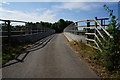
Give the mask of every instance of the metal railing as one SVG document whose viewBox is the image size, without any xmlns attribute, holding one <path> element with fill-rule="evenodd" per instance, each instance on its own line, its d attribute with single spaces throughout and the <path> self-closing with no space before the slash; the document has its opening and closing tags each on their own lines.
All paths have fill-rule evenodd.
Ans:
<svg viewBox="0 0 120 80">
<path fill-rule="evenodd" d="M 43 26 L 32 25 L 27 22 L 23 21 L 11 20 L 4 20 L 0 19 L 0 21 L 2 21 L 4 25 L 1 24 L 1 26 L 2 28 L 6 28 L 6 30 L 1 29 L 3 30 L 0 31 L 1 34 L 2 32 L 2 36 L 0 37 L 4 37 L 17 36 L 25 36 L 29 35 L 42 33 L 45 32 L 52 33 L 50 32 L 54 32 L 56 31 L 47 27 Z M 13 30 L 11 29 L 15 26 L 11 26 L 12 21 L 13 22 L 17 22 L 26 24 L 22 27 L 21 28 L 25 27 L 23 28 L 26 28 L 24 30 L 20 29 L 22 30 Z M 20 27 L 19 25 L 18 27 Z M 16 28 L 17 28 L 17 27 L 16 26 Z"/>
<path fill-rule="evenodd" d="M 109 19 L 107 18 L 96 19 L 98 18 L 96 16 L 95 19 L 88 20 L 78 21 L 71 24 L 67 27 L 64 29 L 64 33 L 65 32 L 71 33 L 77 35 L 81 35 L 81 34 L 86 36 L 85 41 L 86 39 L 86 43 L 87 45 L 100 50 L 101 51 L 102 51 L 101 46 L 103 45 L 102 41 L 108 39 L 109 38 L 113 38 L 113 35 L 112 37 L 108 31 L 107 30 L 107 26 L 109 25 L 105 24 L 108 22 L 105 22 Z M 84 23 L 84 25 L 82 24 L 79 23 Z M 80 29 L 81 27 L 82 29 L 83 30 Z"/>
<path fill-rule="evenodd" d="M 0 21 L 3 23 L 0 23 L 1 24 L 0 28 L 1 26 L 1 31 L 0 32 L 1 36 L 0 37 L 5 40 L 8 40 L 9 43 L 11 43 L 11 39 L 12 41 L 14 37 L 14 42 L 17 38 L 18 39 L 21 41 L 27 40 L 32 39 L 30 40 L 34 39 L 35 40 L 36 39 L 37 40 L 44 37 L 52 34 L 55 33 L 55 30 L 47 27 L 45 26 L 38 25 L 34 24 L 34 25 L 28 22 L 23 21 L 11 20 L 6 20 L 0 19 Z M 18 26 L 14 25 L 11 25 L 12 22 L 16 23 L 17 21 L 18 24 L 22 23 L 25 25 L 16 25 Z"/>
</svg>

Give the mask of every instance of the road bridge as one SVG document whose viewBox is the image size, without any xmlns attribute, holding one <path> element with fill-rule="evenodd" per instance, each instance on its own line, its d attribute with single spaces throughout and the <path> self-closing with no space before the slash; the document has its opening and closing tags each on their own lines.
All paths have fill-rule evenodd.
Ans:
<svg viewBox="0 0 120 80">
<path fill-rule="evenodd" d="M 30 47 L 25 50 L 22 54 L 20 54 L 14 59 L 3 65 L 2 69 L 3 73 L 3 78 L 100 78 L 89 68 L 88 64 L 78 58 L 75 54 L 67 44 L 67 38 L 70 39 L 74 40 L 74 39 L 79 41 L 82 40 L 85 44 L 89 44 L 93 47 L 95 46 L 92 45 L 88 43 L 93 42 L 97 45 L 96 46 L 95 48 L 100 50 L 101 51 L 100 45 L 102 45 L 101 39 L 103 40 L 105 39 L 103 34 L 101 32 L 102 29 L 109 38 L 112 38 L 112 36 L 107 32 L 106 27 L 105 20 L 109 20 L 106 18 L 100 19 L 94 18 L 96 19 L 90 20 L 78 21 L 69 25 L 69 26 L 64 29 L 64 33 L 55 34 L 55 30 L 45 27 L 37 27 L 34 29 L 31 27 L 33 26 L 29 27 L 27 26 L 31 26 L 22 21 L 6 20 L 2 20 L 0 21 L 5 21 L 5 26 L 8 22 L 7 35 L 6 32 L 1 32 L 5 35 L 2 35 L 3 40 L 4 39 L 8 39 L 9 41 L 10 42 L 18 40 L 23 41 L 23 43 L 27 42 L 29 40 L 33 40 L 34 38 L 34 44 Z M 18 32 L 19 34 L 18 35 L 13 35 L 12 32 L 14 32 L 15 34 L 15 31 L 12 31 L 10 29 L 10 22 L 21 22 L 26 24 L 27 25 L 26 30 L 20 31 L 16 31 L 17 34 Z M 86 25 L 79 26 L 82 24 L 78 24 L 81 22 L 85 22 Z M 82 28 L 84 30 L 78 29 L 82 27 Z M 88 36 L 88 35 L 92 35 L 93 36 Z M 94 22 L 91 24 L 89 23 Z M 104 25 L 103 23 L 104 21 Z"/>
</svg>

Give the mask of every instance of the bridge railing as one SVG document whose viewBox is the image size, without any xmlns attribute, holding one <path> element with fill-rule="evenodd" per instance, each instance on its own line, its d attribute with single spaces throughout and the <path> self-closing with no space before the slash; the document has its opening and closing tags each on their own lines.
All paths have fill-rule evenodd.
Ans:
<svg viewBox="0 0 120 80">
<path fill-rule="evenodd" d="M 44 26 L 39 25 L 35 25 L 31 24 L 28 22 L 23 21 L 11 20 L 6 20 L 0 19 L 0 23 L 1 21 L 0 26 L 1 24 L 0 28 L 0 32 L 1 36 L 0 37 L 6 41 L 11 42 L 12 41 L 13 42 L 18 40 L 21 41 L 25 42 L 30 41 L 35 41 L 42 38 L 46 36 L 48 36 L 56 32 L 55 31 L 55 30 L 49 28 Z M 17 23 L 17 25 L 10 25 L 13 23 Z M 22 23 L 22 25 L 18 25 L 21 24 Z"/>
<path fill-rule="evenodd" d="M 101 46 L 103 46 L 103 40 L 105 40 L 109 38 L 113 38 L 107 30 L 107 26 L 108 26 L 107 24 L 108 18 L 104 18 L 98 19 L 97 18 L 96 16 L 95 19 L 88 20 L 78 21 L 71 24 L 63 30 L 65 31 L 63 32 L 68 33 L 66 34 L 74 40 L 78 40 L 79 37 L 79 41 L 81 40 L 87 44 L 87 45 L 100 50 L 101 51 L 102 51 Z M 77 38 L 75 37 L 77 34 Z M 86 41 L 83 41 L 84 40 Z"/>
</svg>

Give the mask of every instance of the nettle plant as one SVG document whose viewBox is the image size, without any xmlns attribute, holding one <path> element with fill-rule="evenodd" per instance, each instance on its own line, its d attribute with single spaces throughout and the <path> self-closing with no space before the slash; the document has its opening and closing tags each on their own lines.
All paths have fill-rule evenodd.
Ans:
<svg viewBox="0 0 120 80">
<path fill-rule="evenodd" d="M 120 35 L 119 37 L 120 31 L 118 29 L 118 18 L 117 20 L 116 16 L 113 15 L 113 10 L 111 10 L 108 6 L 104 5 L 105 10 L 106 10 L 109 15 L 109 20 L 110 18 L 109 23 L 107 29 L 109 33 L 114 37 L 112 38 L 110 38 L 103 42 L 104 43 L 103 50 L 101 56 L 101 57 L 104 61 L 103 60 L 103 64 L 106 68 L 107 69 L 110 71 L 116 70 L 120 70 L 120 45 L 119 47 L 120 43 L 120 40 L 119 42 L 120 37 Z"/>
</svg>

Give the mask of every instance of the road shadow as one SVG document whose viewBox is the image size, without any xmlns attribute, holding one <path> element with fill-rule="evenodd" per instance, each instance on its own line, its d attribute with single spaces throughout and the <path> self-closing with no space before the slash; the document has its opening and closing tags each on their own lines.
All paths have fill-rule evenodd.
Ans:
<svg viewBox="0 0 120 80">
<path fill-rule="evenodd" d="M 7 67 L 13 65 L 17 63 L 24 62 L 25 60 L 25 59 L 30 52 L 38 50 L 46 46 L 47 44 L 54 36 L 50 37 L 52 38 L 46 40 L 46 41 L 41 44 L 42 43 L 39 44 L 38 42 L 37 46 L 29 49 L 25 50 L 20 54 L 19 54 L 10 62 L 2 65 L 2 68 Z M 23 55 L 24 53 L 24 56 L 20 59 L 19 60 L 19 56 Z"/>
<path fill-rule="evenodd" d="M 13 62 L 7 63 L 2 65 L 2 68 L 15 64 L 20 62 L 24 62 L 24 60 L 27 56 L 29 53 L 30 52 L 25 52 L 27 53 L 23 53 L 25 54 L 22 59 L 20 59 L 16 58 L 11 61 Z M 19 53 L 18 58 L 20 55 Z"/>
</svg>

